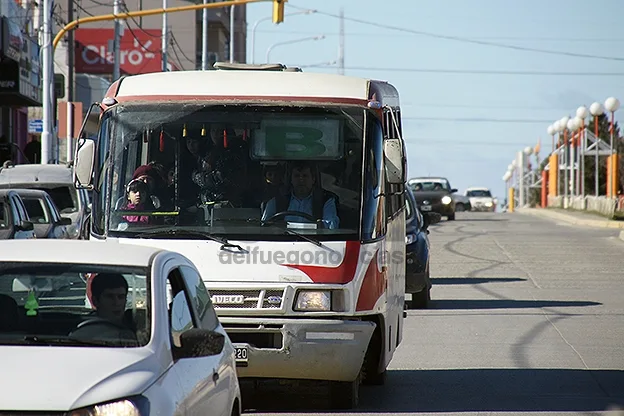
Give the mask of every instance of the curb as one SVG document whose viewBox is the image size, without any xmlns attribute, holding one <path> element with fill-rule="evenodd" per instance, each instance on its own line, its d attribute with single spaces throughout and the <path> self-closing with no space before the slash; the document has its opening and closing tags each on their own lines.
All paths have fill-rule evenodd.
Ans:
<svg viewBox="0 0 624 416">
<path fill-rule="evenodd" d="M 543 217 L 560 220 L 576 225 L 581 225 L 599 228 L 605 228 L 624 229 L 624 222 L 618 221 L 606 220 L 584 219 L 558 212 L 554 212 L 548 209 L 538 208 L 519 208 L 514 211 L 519 213 Z M 624 230 L 620 233 L 620 237 L 624 242 Z"/>
</svg>

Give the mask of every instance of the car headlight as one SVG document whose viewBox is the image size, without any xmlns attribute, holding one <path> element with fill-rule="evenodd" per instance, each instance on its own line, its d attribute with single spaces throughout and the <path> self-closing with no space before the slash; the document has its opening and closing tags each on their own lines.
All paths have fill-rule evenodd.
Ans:
<svg viewBox="0 0 624 416">
<path fill-rule="evenodd" d="M 489 201 L 485 203 L 486 208 L 487 207 L 491 207 L 493 205 L 491 201 Z"/>
<path fill-rule="evenodd" d="M 447 196 L 442 197 L 441 202 L 445 205 L 447 205 L 451 203 L 452 202 L 452 198 L 450 196 L 446 195 Z"/>
<path fill-rule="evenodd" d="M 112 402 L 97 405 L 86 408 L 78 409 L 65 413 L 66 416 L 145 416 L 149 415 L 149 401 L 144 396 L 140 396 L 136 397 L 123 399 Z"/>
<path fill-rule="evenodd" d="M 407 234 L 406 237 L 406 245 L 409 245 L 415 242 L 416 240 L 417 239 L 415 234 Z"/>
<path fill-rule="evenodd" d="M 303 290 L 298 293 L 296 300 L 294 309 L 300 311 L 331 311 L 331 291 L 319 291 Z"/>
</svg>

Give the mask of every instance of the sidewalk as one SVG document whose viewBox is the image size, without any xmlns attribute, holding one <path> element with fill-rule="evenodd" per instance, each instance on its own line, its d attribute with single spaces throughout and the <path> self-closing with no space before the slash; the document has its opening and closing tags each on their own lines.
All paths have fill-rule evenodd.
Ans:
<svg viewBox="0 0 624 416">
<path fill-rule="evenodd" d="M 516 208 L 515 212 L 523 214 L 533 215 L 546 218 L 563 221 L 577 225 L 591 226 L 590 227 L 624 229 L 624 221 L 611 220 L 595 214 L 577 211 L 549 208 Z M 620 237 L 624 239 L 622 234 Z"/>
</svg>

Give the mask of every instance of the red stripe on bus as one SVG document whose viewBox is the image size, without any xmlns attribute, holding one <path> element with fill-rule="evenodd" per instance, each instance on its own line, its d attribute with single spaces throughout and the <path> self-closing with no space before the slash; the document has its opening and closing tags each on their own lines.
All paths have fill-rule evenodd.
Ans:
<svg viewBox="0 0 624 416">
<path fill-rule="evenodd" d="M 299 270 L 306 274 L 314 283 L 345 284 L 353 280 L 357 269 L 360 250 L 360 243 L 357 241 L 346 241 L 345 254 L 342 263 L 337 267 L 330 267 L 310 265 L 284 264 L 285 266 Z"/>
<path fill-rule="evenodd" d="M 356 311 L 363 311 L 372 310 L 378 300 L 386 290 L 386 272 L 378 270 L 377 256 L 376 254 L 369 264 L 361 287 L 356 306 Z"/>
</svg>

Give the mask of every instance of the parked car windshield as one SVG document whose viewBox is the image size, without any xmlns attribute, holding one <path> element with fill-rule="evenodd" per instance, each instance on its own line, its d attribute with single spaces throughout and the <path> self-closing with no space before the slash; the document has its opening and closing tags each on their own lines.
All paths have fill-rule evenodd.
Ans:
<svg viewBox="0 0 624 416">
<path fill-rule="evenodd" d="M 410 180 L 409 185 L 414 192 L 429 191 L 446 191 L 451 189 L 448 181 L 444 180 Z"/>
<path fill-rule="evenodd" d="M 146 268 L 68 264 L 22 263 L 2 263 L 0 267 L 0 345 L 36 345 L 102 347 L 138 347 L 148 344 L 151 335 L 149 322 L 150 298 L 149 284 L 146 278 L 147 272 Z"/>
<path fill-rule="evenodd" d="M 470 197 L 491 197 L 491 194 L 489 190 L 469 190 L 471 191 L 467 191 L 467 196 Z"/>
</svg>

